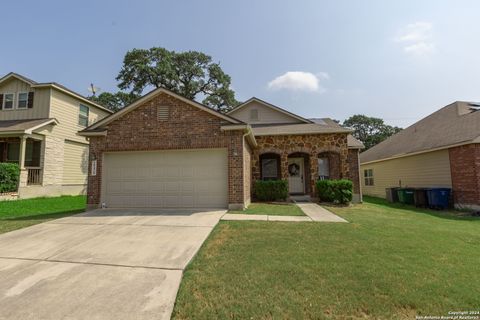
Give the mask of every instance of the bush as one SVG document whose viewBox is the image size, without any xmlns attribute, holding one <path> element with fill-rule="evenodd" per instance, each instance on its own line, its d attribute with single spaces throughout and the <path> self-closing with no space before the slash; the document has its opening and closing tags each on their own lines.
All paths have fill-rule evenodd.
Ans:
<svg viewBox="0 0 480 320">
<path fill-rule="evenodd" d="M 18 164 L 12 163 L 0 163 L 0 193 L 9 192 L 13 192 L 17 191 L 19 179 L 20 170 Z"/>
<path fill-rule="evenodd" d="M 269 201 L 282 200 L 286 200 L 288 196 L 288 184 L 287 180 L 256 180 L 254 188 L 256 198 L 261 201 Z"/>
<path fill-rule="evenodd" d="M 339 180 L 318 180 L 316 183 L 317 192 L 320 199 L 322 201 L 344 204 L 351 202 L 353 194 L 353 185 L 352 181 L 345 179 Z"/>
</svg>

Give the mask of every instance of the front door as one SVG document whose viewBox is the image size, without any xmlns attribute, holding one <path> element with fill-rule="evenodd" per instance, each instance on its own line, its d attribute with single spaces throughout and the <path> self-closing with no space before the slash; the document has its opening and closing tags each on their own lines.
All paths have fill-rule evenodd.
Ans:
<svg viewBox="0 0 480 320">
<path fill-rule="evenodd" d="M 304 158 L 288 158 L 288 172 L 289 176 L 288 180 L 289 184 L 289 193 L 305 193 L 304 176 Z"/>
</svg>

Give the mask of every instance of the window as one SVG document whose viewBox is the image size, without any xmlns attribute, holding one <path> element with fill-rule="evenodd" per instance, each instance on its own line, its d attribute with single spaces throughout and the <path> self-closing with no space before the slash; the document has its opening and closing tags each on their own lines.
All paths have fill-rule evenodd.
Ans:
<svg viewBox="0 0 480 320">
<path fill-rule="evenodd" d="M 18 97 L 17 106 L 18 109 L 24 109 L 28 108 L 28 93 L 18 93 Z"/>
<path fill-rule="evenodd" d="M 88 126 L 89 116 L 89 109 L 88 107 L 84 105 L 80 105 L 79 112 L 79 125 L 86 127 Z"/>
<path fill-rule="evenodd" d="M 278 164 L 277 159 L 262 159 L 262 179 L 267 180 L 277 179 L 278 177 Z"/>
<path fill-rule="evenodd" d="M 41 141 L 36 140 L 28 139 L 27 140 L 26 144 L 25 157 L 25 166 L 32 167 L 39 167 L 40 165 L 41 142 Z"/>
<path fill-rule="evenodd" d="M 251 109 L 250 112 L 250 120 L 258 120 L 258 109 Z"/>
<path fill-rule="evenodd" d="M 365 186 L 372 186 L 374 185 L 373 170 L 374 169 L 368 169 L 364 170 L 364 176 Z"/>
<path fill-rule="evenodd" d="M 11 93 L 6 93 L 8 94 L 4 94 L 3 105 L 3 109 L 6 110 L 12 110 L 14 107 L 14 100 L 15 94 Z"/>
<path fill-rule="evenodd" d="M 328 179 L 330 178 L 329 165 L 329 159 L 325 157 L 321 157 L 323 158 L 318 158 L 318 166 L 319 180 L 323 180 Z"/>
</svg>

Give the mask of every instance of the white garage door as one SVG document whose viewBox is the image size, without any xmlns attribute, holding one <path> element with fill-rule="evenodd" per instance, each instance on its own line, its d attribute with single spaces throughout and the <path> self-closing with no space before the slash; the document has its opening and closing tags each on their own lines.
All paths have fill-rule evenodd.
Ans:
<svg viewBox="0 0 480 320">
<path fill-rule="evenodd" d="M 211 208 L 226 207 L 228 203 L 228 174 L 227 153 L 225 149 L 206 150 L 135 152 L 106 153 L 104 158 L 103 201 L 109 207 L 145 207 L 186 208 L 190 207 L 197 208 Z"/>
</svg>

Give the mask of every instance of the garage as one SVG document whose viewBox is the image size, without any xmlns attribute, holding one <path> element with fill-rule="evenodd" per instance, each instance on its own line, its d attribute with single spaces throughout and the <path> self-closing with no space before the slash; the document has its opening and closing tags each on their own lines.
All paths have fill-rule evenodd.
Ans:
<svg viewBox="0 0 480 320">
<path fill-rule="evenodd" d="M 137 152 L 108 152 L 104 154 L 104 166 L 102 189 L 102 201 L 108 207 L 166 208 L 225 208 L 228 204 L 228 166 L 226 149 L 198 149 L 194 150 L 155 151 Z"/>
</svg>

